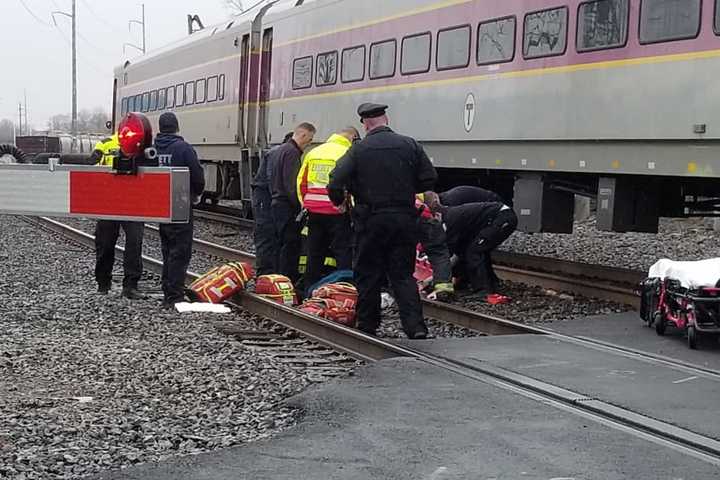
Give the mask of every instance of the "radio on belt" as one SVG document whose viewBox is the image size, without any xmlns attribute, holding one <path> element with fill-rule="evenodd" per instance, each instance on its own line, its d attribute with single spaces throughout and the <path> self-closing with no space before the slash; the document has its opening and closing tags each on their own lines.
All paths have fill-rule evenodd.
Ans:
<svg viewBox="0 0 720 480">
<path fill-rule="evenodd" d="M 112 168 L 117 174 L 130 175 L 136 175 L 139 166 L 158 166 L 156 149 L 151 146 L 153 137 L 152 128 L 149 121 L 144 115 L 134 112 L 129 112 L 122 120 L 119 125 L 118 132 L 118 141 L 120 145 L 120 152 L 113 160 Z"/>
</svg>

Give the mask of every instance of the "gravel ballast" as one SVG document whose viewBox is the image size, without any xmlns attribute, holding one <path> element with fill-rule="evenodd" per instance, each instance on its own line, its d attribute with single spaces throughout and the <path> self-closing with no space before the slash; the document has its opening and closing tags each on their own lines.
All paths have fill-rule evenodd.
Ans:
<svg viewBox="0 0 720 480">
<path fill-rule="evenodd" d="M 120 297 L 117 284 L 109 296 L 96 295 L 93 277 L 94 257 L 87 248 L 76 246 L 13 217 L 0 217 L 0 400 L 0 477 L 15 480 L 77 478 L 104 470 L 181 455 L 193 454 L 263 438 L 296 422 L 296 412 L 284 406 L 283 401 L 312 383 L 306 374 L 217 332 L 212 323 L 219 317 L 162 311 L 158 299 L 133 302 Z M 249 315 L 234 313 L 232 319 L 249 330 L 257 327 L 257 320 Z M 143 288 L 156 288 L 157 277 L 150 277 L 142 281 Z"/>
</svg>

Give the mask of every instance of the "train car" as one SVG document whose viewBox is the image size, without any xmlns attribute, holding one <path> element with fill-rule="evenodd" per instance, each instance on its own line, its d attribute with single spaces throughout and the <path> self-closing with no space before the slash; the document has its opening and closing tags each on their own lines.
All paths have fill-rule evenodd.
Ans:
<svg viewBox="0 0 720 480">
<path fill-rule="evenodd" d="M 184 135 L 195 145 L 207 169 L 209 196 L 249 199 L 249 179 L 262 152 L 302 120 L 316 124 L 320 140 L 344 124 L 357 124 L 356 106 L 365 100 L 389 104 L 392 128 L 420 139 L 440 172 L 443 187 L 461 183 L 488 185 L 512 200 L 524 232 L 571 232 L 575 194 L 597 198 L 598 227 L 604 230 L 657 232 L 658 216 L 714 215 L 718 209 L 720 162 L 716 147 L 720 136 L 718 93 L 713 81 L 720 67 L 720 12 L 714 0 L 669 1 L 665 0 L 363 0 L 269 1 L 223 25 L 206 29 L 177 43 L 115 69 L 115 120 L 128 110 L 146 111 L 154 121 L 163 110 L 172 109 L 178 113 Z"/>
</svg>

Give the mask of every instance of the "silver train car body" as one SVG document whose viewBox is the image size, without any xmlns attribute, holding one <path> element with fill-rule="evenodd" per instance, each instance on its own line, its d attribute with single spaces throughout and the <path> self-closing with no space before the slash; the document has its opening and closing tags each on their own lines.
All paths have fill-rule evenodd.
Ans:
<svg viewBox="0 0 720 480">
<path fill-rule="evenodd" d="M 301 2 L 286 0 L 268 3 L 216 27 L 207 28 L 175 44 L 115 69 L 114 119 L 131 110 L 145 111 L 154 124 L 162 111 L 173 110 L 179 116 L 183 135 L 195 146 L 206 167 L 209 196 L 250 199 L 249 180 L 264 149 L 278 142 L 297 122 L 308 121 L 318 126 L 318 140 L 347 124 L 357 125 L 356 106 L 365 100 L 388 104 L 393 129 L 420 139 L 441 173 L 443 186 L 465 183 L 488 185 L 512 200 L 523 231 L 571 232 L 574 194 L 597 198 L 599 228 L 620 231 L 656 231 L 658 216 L 712 215 L 718 211 L 720 160 L 717 147 L 720 136 L 720 90 L 715 85 L 720 69 L 720 16 L 713 0 L 670 2 L 663 0 L 362 0 L 320 0 Z"/>
</svg>

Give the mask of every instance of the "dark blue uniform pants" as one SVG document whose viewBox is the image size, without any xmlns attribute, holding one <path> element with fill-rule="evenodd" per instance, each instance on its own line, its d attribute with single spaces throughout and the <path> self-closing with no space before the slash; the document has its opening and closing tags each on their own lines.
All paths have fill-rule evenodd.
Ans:
<svg viewBox="0 0 720 480">
<path fill-rule="evenodd" d="M 310 287 L 323 278 L 325 273 L 324 262 L 327 256 L 333 257 L 336 261 L 336 269 L 341 270 L 350 270 L 352 266 L 352 232 L 350 218 L 348 214 L 338 215 L 331 215 L 310 213 L 308 217 L 308 246 L 307 253 L 308 259 L 304 282 L 305 287 Z"/>
<path fill-rule="evenodd" d="M 273 218 L 271 204 L 271 194 L 267 188 L 259 187 L 254 187 L 252 195 L 252 204 L 253 214 L 255 221 L 254 239 L 256 258 L 256 272 L 258 276 L 276 273 L 278 272 L 279 255 L 279 245 L 275 225 Z"/>
<path fill-rule="evenodd" d="M 279 243 L 278 273 L 287 276 L 295 285 L 299 279 L 299 260 L 301 248 L 301 224 L 296 221 L 296 217 L 300 213 L 287 202 L 276 202 L 272 204 L 272 212 Z"/>
<path fill-rule="evenodd" d="M 474 238 L 465 249 L 463 257 L 463 266 L 473 290 L 478 291 L 492 292 L 496 291 L 498 284 L 498 279 L 492 266 L 491 252 L 510 236 L 517 227 L 517 217 L 511 208 L 499 212 L 493 220 L 476 234 Z"/>
<path fill-rule="evenodd" d="M 139 222 L 113 221 L 101 220 L 96 223 L 95 237 L 96 255 L 95 277 L 99 287 L 103 289 L 109 289 L 111 285 L 113 268 L 115 256 L 115 249 L 121 226 L 125 234 L 125 251 L 123 255 L 123 264 L 124 270 L 123 289 L 136 288 L 143 271 L 142 257 L 142 248 L 144 224 Z"/>
<path fill-rule="evenodd" d="M 419 238 L 417 217 L 411 213 L 375 213 L 362 222 L 361 226 L 356 226 L 356 253 L 353 270 L 358 292 L 357 312 L 359 329 L 368 333 L 374 333 L 381 323 L 381 287 L 388 277 L 399 309 L 403 329 L 408 336 L 421 332 L 427 333 L 427 328 L 424 322 L 417 285 L 413 275 L 415 266 L 416 248 Z"/>
<path fill-rule="evenodd" d="M 161 247 L 163 259 L 162 286 L 165 301 L 171 303 L 183 302 L 185 290 L 185 278 L 192 254 L 193 226 L 192 211 L 188 224 L 160 224 Z"/>
</svg>

